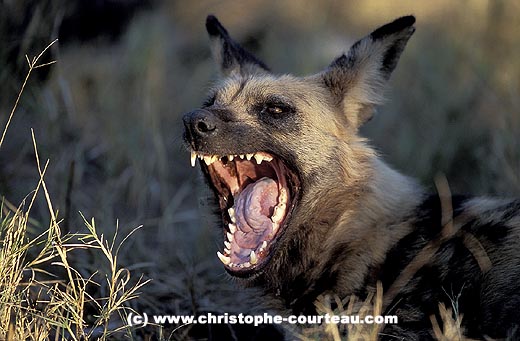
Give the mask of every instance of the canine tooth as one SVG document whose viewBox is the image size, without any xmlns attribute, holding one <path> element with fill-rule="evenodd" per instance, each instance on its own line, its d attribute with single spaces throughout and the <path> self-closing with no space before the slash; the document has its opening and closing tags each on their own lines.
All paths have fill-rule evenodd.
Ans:
<svg viewBox="0 0 520 341">
<path fill-rule="evenodd" d="M 256 163 L 259 164 L 261 164 L 263 160 L 263 156 L 258 154 L 255 154 L 254 157 L 256 159 Z"/>
<path fill-rule="evenodd" d="M 246 158 L 248 161 L 251 160 L 254 154 L 246 154 Z"/>
<path fill-rule="evenodd" d="M 225 256 L 221 253 L 219 252 L 221 251 L 217 251 L 217 255 L 219 259 L 220 259 L 222 263 L 226 265 L 230 264 L 230 257 Z"/>
<path fill-rule="evenodd" d="M 256 264 L 258 260 L 254 251 L 251 251 L 250 256 L 250 262 L 253 266 L 254 265 Z"/>
<path fill-rule="evenodd" d="M 231 243 L 227 241 L 224 241 L 224 244 L 228 250 L 229 249 L 231 248 Z"/>
<path fill-rule="evenodd" d="M 229 229 L 232 235 L 233 234 L 236 232 L 237 228 L 235 224 L 228 224 Z"/>
<path fill-rule="evenodd" d="M 229 155 L 228 158 L 229 161 L 233 161 L 234 157 L 233 155 Z"/>
<path fill-rule="evenodd" d="M 195 167 L 195 163 L 197 156 L 197 154 L 193 151 L 191 151 L 191 166 L 194 167 Z"/>
<path fill-rule="evenodd" d="M 227 238 L 231 243 L 234 239 L 233 235 L 231 233 L 227 232 L 226 234 Z"/>
</svg>

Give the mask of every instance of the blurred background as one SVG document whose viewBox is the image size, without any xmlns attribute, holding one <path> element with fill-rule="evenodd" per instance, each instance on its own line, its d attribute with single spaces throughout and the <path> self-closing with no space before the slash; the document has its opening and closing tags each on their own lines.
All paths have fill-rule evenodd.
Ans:
<svg viewBox="0 0 520 341">
<path fill-rule="evenodd" d="M 76 232 L 85 229 L 78 212 L 96 219 L 99 231 L 112 236 L 118 221 L 122 235 L 139 225 L 143 225 L 121 252 L 121 262 L 131 270 L 153 280 L 133 304 L 138 311 L 177 313 L 252 311 L 246 291 L 237 292 L 217 260 L 218 234 L 204 200 L 210 194 L 189 164 L 189 156 L 182 142 L 181 114 L 200 105 L 216 73 L 210 55 L 204 24 L 207 14 L 214 13 L 237 40 L 267 63 L 276 72 L 303 75 L 319 71 L 358 39 L 399 16 L 413 14 L 417 17 L 416 30 L 390 82 L 386 102 L 362 131 L 390 164 L 404 173 L 416 177 L 433 190 L 433 176 L 445 173 L 453 192 L 481 195 L 520 196 L 520 2 L 493 0 L 386 1 L 382 0 L 346 1 L 254 0 L 250 1 L 70 0 L 34 1 L 0 0 L 0 127 L 4 127 L 28 68 L 24 55 L 35 56 L 54 39 L 59 38 L 44 61 L 57 60 L 56 64 L 33 72 L 0 152 L 0 196 L 17 205 L 36 187 L 38 176 L 30 133 L 33 127 L 42 160 L 51 159 L 45 178 L 65 231 Z M 48 213 L 42 197 L 33 216 L 43 228 L 48 224 Z M 76 260 L 86 272 L 97 269 L 95 254 Z"/>
</svg>

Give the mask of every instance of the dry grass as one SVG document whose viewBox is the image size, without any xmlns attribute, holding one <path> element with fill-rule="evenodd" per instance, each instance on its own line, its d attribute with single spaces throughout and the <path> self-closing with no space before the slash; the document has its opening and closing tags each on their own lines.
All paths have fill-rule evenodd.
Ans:
<svg viewBox="0 0 520 341">
<path fill-rule="evenodd" d="M 57 213 L 54 209 L 44 177 L 49 164 L 48 160 L 42 168 L 34 133 L 31 129 L 39 181 L 34 191 L 16 207 L 4 199 L 0 211 L 0 285 L 0 340 L 32 340 L 65 339 L 79 340 L 95 338 L 105 340 L 112 335 L 118 335 L 123 332 L 132 337 L 131 332 L 124 323 L 128 302 L 138 297 L 138 292 L 149 280 L 143 281 L 141 277 L 136 281 L 132 279 L 129 271 L 118 264 L 119 249 L 137 228 L 133 230 L 119 242 L 117 225 L 113 239 L 108 240 L 97 231 L 94 219 L 89 222 L 83 217 L 87 233 L 64 234 L 61 230 Z M 107 274 L 95 272 L 85 276 L 71 264 L 71 253 L 81 249 L 101 253 L 109 265 Z M 31 239 L 28 232 L 32 224 L 30 216 L 36 197 L 43 191 L 50 219 L 49 228 Z M 31 60 L 26 56 L 29 69 L 16 101 L 5 125 L 0 143 L 1 147 L 32 70 L 55 63 L 38 64 L 39 58 L 57 41 L 53 41 L 37 56 Z M 106 286 L 107 292 L 105 297 L 96 297 L 91 294 L 91 286 Z M 87 310 L 93 316 L 87 321 Z"/>
<path fill-rule="evenodd" d="M 4 207 L 1 226 L 0 283 L 0 339 L 13 340 L 46 340 L 50 338 L 79 340 L 95 338 L 105 340 L 112 335 L 132 334 L 122 322 L 129 310 L 126 306 L 130 300 L 136 298 L 141 287 L 147 283 L 140 278 L 132 284 L 129 270 L 118 265 L 118 251 L 125 239 L 115 245 L 115 239 L 108 241 L 96 231 L 95 222 L 85 222 L 88 232 L 83 234 L 62 234 L 57 221 L 53 221 L 46 232 L 32 239 L 27 238 L 28 217 L 32 203 L 26 208 L 20 207 L 10 210 Z M 108 274 L 92 273 L 87 277 L 74 268 L 70 261 L 70 254 L 79 249 L 89 249 L 102 252 L 111 270 Z M 107 297 L 93 297 L 91 287 L 100 285 L 108 286 Z M 34 197 L 39 191 L 38 187 L 34 193 Z M 41 186 L 45 184 L 42 176 Z M 93 316 L 88 318 L 87 312 Z M 49 273 L 49 268 L 55 269 Z M 35 257 L 29 256 L 36 253 Z"/>
<path fill-rule="evenodd" d="M 382 306 L 383 302 L 383 289 L 381 283 L 378 283 L 375 293 L 369 294 L 366 299 L 362 300 L 353 295 L 343 300 L 336 296 L 331 297 L 327 295 L 323 295 L 319 296 L 315 303 L 316 309 L 319 315 L 353 316 L 355 315 L 359 316 L 359 320 L 363 320 L 368 315 L 375 316 L 379 316 L 383 314 Z M 320 339 L 321 340 L 331 340 L 335 341 L 348 340 L 376 341 L 380 332 L 384 328 L 384 324 L 363 324 L 361 323 L 341 324 L 330 323 L 301 329 L 302 330 L 289 330 L 299 339 L 307 341 Z"/>
</svg>

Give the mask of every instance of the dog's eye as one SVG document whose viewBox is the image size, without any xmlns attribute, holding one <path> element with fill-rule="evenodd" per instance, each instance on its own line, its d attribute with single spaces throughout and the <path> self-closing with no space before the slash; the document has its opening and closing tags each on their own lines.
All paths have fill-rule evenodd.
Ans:
<svg viewBox="0 0 520 341">
<path fill-rule="evenodd" d="M 261 111 L 262 114 L 266 114 L 275 117 L 281 117 L 281 116 L 294 111 L 291 106 L 286 105 L 282 104 L 265 104 L 262 110 Z"/>
<path fill-rule="evenodd" d="M 285 111 L 282 108 L 275 106 L 271 107 L 268 107 L 267 110 L 268 110 L 270 114 L 277 115 L 282 113 Z"/>
</svg>

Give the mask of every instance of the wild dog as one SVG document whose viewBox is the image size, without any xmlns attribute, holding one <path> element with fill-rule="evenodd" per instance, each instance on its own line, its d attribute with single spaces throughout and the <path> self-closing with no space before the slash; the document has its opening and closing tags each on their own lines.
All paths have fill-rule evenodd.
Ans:
<svg viewBox="0 0 520 341">
<path fill-rule="evenodd" d="M 212 52 L 222 76 L 201 108 L 184 115 L 185 139 L 191 151 L 192 166 L 199 158 L 202 171 L 209 186 L 213 189 L 222 225 L 223 245 L 217 253 L 227 272 L 246 286 L 258 286 L 282 311 L 305 315 L 316 311 L 313 303 L 320 294 L 329 293 L 345 297 L 351 295 L 366 296 L 381 281 L 387 300 L 385 314 L 398 314 L 399 324 L 385 326 L 380 338 L 420 340 L 433 338 L 431 316 L 438 315 L 440 303 L 453 308 L 462 318 L 462 325 L 467 337 L 514 337 L 520 320 L 520 201 L 431 195 L 416 181 L 397 172 L 387 165 L 358 133 L 358 128 L 372 117 L 375 105 L 381 104 L 383 89 L 414 30 L 414 16 L 402 17 L 377 29 L 356 43 L 321 72 L 303 77 L 275 74 L 262 62 L 234 41 L 214 16 L 208 16 L 206 25 L 211 41 Z"/>
</svg>

